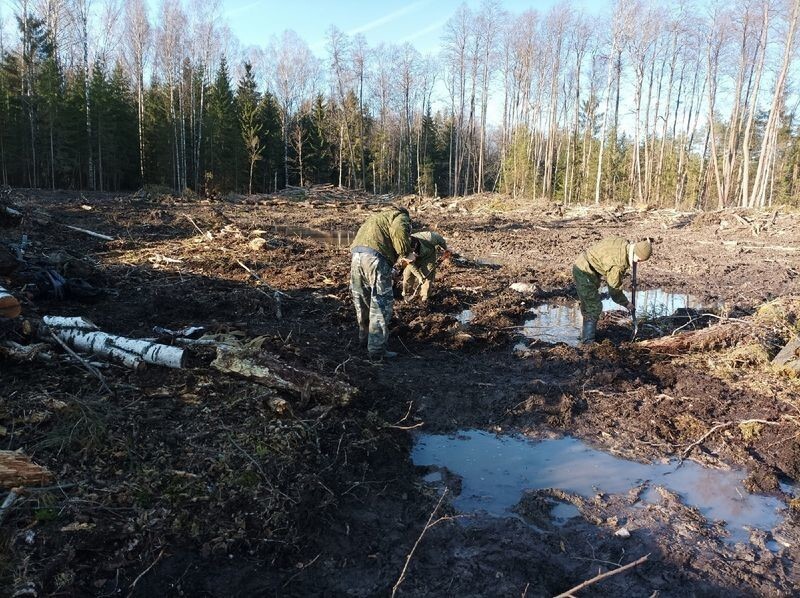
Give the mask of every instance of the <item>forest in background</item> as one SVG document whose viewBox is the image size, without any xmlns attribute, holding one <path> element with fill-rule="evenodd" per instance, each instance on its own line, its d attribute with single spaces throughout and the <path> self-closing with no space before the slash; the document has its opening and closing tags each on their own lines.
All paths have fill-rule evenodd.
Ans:
<svg viewBox="0 0 800 598">
<path fill-rule="evenodd" d="M 681 1 L 615 0 L 611 15 L 592 16 L 565 2 L 545 12 L 508 13 L 496 0 L 485 0 L 476 10 L 462 4 L 445 26 L 438 55 L 422 55 L 410 44 L 369 46 L 362 35 L 349 36 L 333 26 L 327 31 L 324 56 L 315 56 L 306 40 L 289 30 L 257 47 L 242 48 L 225 24 L 219 2 L 164 0 L 152 13 L 146 0 L 14 0 L 0 25 L 0 183 L 11 186 L 119 191 L 154 185 L 205 195 L 272 192 L 288 186 L 327 183 L 370 192 L 452 196 L 494 191 L 524 198 L 545 198 L 567 204 L 615 202 L 679 208 L 762 207 L 777 204 L 800 205 L 799 36 L 800 0 Z"/>
</svg>

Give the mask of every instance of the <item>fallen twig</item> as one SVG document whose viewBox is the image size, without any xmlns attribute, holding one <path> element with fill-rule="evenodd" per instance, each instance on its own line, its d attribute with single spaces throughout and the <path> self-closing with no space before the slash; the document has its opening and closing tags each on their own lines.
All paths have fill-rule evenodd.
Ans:
<svg viewBox="0 0 800 598">
<path fill-rule="evenodd" d="M 302 573 L 309 567 L 318 560 L 322 553 L 316 555 L 312 560 L 307 563 L 300 563 L 298 566 L 299 570 L 291 576 L 283 583 L 282 587 L 286 587 L 289 583 Z"/>
<path fill-rule="evenodd" d="M 393 587 L 391 597 L 395 597 L 400 586 L 404 581 L 410 562 L 413 557 L 414 553 L 426 532 L 439 523 L 456 518 L 452 516 L 442 516 L 435 520 L 433 519 L 438 511 L 449 489 L 445 488 L 435 507 L 431 513 L 425 525 L 407 557 L 400 575 Z"/>
<path fill-rule="evenodd" d="M 605 579 L 623 572 L 647 561 L 650 554 L 648 554 L 632 562 L 618 568 L 598 575 L 591 579 L 587 580 L 565 592 L 554 597 L 555 598 L 567 598 L 573 596 L 574 593 L 578 591 Z"/>
<path fill-rule="evenodd" d="M 693 449 L 702 443 L 715 432 L 737 425 L 755 424 L 756 423 L 766 425 L 780 425 L 782 421 L 777 421 L 758 419 L 746 419 L 748 420 L 733 421 L 729 421 L 717 424 L 713 426 L 698 439 L 686 447 L 683 452 L 680 459 L 683 461 Z"/>
<path fill-rule="evenodd" d="M 399 425 L 407 420 L 410 416 L 413 405 L 413 401 L 410 401 L 408 407 L 407 411 L 403 418 L 402 418 L 393 424 L 391 424 L 384 427 L 389 428 L 403 430 L 409 430 L 417 428 L 423 426 L 425 422 L 419 422 L 415 424 L 408 426 L 403 426 Z"/>
<path fill-rule="evenodd" d="M 98 369 L 93 366 L 87 361 L 81 357 L 75 352 L 61 339 L 57 336 L 54 332 L 50 331 L 50 336 L 72 357 L 79 362 L 80 365 L 99 380 L 104 390 L 110 394 L 114 394 L 106 382 L 105 379 Z"/>
<path fill-rule="evenodd" d="M 132 595 L 134 589 L 136 585 L 144 575 L 150 571 L 159 561 L 162 557 L 164 553 L 165 549 L 162 548 L 155 560 L 144 570 L 138 575 L 129 587 L 129 596 Z"/>
<path fill-rule="evenodd" d="M 195 228 L 203 237 L 209 240 L 213 240 L 213 235 L 208 231 L 203 231 L 188 214 L 182 214 Z"/>
</svg>

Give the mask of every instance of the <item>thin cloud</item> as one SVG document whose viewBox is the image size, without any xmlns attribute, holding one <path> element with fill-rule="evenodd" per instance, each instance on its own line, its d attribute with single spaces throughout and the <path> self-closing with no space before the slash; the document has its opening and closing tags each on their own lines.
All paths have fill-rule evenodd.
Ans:
<svg viewBox="0 0 800 598">
<path fill-rule="evenodd" d="M 348 31 L 348 35 L 352 35 L 360 33 L 364 33 L 372 30 L 391 22 L 406 14 L 417 10 L 428 2 L 425 0 L 421 0 L 408 5 L 396 11 Z"/>
<path fill-rule="evenodd" d="M 230 10 L 225 13 L 225 17 L 230 18 L 263 4 L 265 0 L 256 0 L 245 5 Z"/>
<path fill-rule="evenodd" d="M 400 40 L 401 43 L 410 42 L 425 36 L 431 33 L 441 29 L 447 23 L 448 19 L 444 19 L 410 35 Z"/>
</svg>

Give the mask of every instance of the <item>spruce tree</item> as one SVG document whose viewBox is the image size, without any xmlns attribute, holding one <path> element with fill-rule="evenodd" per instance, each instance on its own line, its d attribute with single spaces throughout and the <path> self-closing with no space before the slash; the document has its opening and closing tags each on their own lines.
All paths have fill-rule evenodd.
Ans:
<svg viewBox="0 0 800 598">
<path fill-rule="evenodd" d="M 239 129 L 245 151 L 246 161 L 247 190 L 248 194 L 252 194 L 252 187 L 255 164 L 262 159 L 262 153 L 264 148 L 262 136 L 261 137 L 263 123 L 260 116 L 260 99 L 251 64 L 247 61 L 244 65 L 244 72 L 237 88 L 236 101 L 236 107 Z"/>
<path fill-rule="evenodd" d="M 214 83 L 209 90 L 208 105 L 207 132 L 204 140 L 205 148 L 205 184 L 207 191 L 216 190 L 234 190 L 236 179 L 235 173 L 237 145 L 241 143 L 236 116 L 235 103 L 226 60 L 222 58 Z"/>
</svg>

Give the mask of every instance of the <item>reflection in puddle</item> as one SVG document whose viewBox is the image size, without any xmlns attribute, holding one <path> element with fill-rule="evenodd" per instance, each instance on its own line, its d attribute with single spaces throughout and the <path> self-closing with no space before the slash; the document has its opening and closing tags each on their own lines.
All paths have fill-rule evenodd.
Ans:
<svg viewBox="0 0 800 598">
<path fill-rule="evenodd" d="M 275 227 L 273 232 L 289 237 L 297 237 L 310 239 L 339 247 L 346 247 L 350 245 L 355 237 L 356 231 L 340 229 L 333 229 L 327 231 L 303 227 L 297 227 L 286 226 L 282 227 Z"/>
<path fill-rule="evenodd" d="M 577 346 L 580 340 L 582 321 L 579 308 L 575 306 L 540 305 L 531 310 L 536 318 L 524 322 L 522 333 L 526 338 L 552 343 L 562 342 L 572 346 Z"/>
<path fill-rule="evenodd" d="M 523 335 L 528 338 L 552 343 L 561 342 L 575 347 L 579 344 L 582 322 L 580 311 L 577 305 L 541 305 L 530 310 L 536 317 L 524 322 Z M 680 309 L 703 309 L 703 304 L 691 295 L 676 293 L 668 293 L 660 289 L 637 290 L 637 315 L 641 318 L 652 318 L 671 315 Z M 609 298 L 602 300 L 603 312 L 625 309 L 615 303 Z M 625 292 L 626 296 L 630 298 L 630 292 Z M 600 291 L 607 292 L 607 288 Z"/>
<path fill-rule="evenodd" d="M 679 494 L 687 505 L 695 507 L 710 521 L 723 519 L 727 524 L 731 541 L 748 541 L 749 535 L 744 526 L 768 530 L 778 524 L 783 503 L 776 498 L 750 494 L 742 486 L 743 472 L 709 469 L 688 460 L 679 468 L 675 462 L 644 464 L 621 459 L 591 448 L 577 439 L 563 438 L 535 442 L 519 437 L 499 437 L 480 431 L 459 432 L 458 436 L 420 435 L 411 454 L 414 464 L 444 467 L 463 478 L 461 494 L 454 499 L 454 506 L 464 512 L 482 511 L 494 516 L 511 516 L 510 510 L 521 498 L 523 491 L 553 487 L 588 497 L 600 492 L 612 494 L 624 493 L 648 480 L 652 490 L 643 494 L 642 500 L 655 503 L 660 497 L 651 487 L 659 485 Z M 565 507 L 559 507 L 559 517 L 571 516 Z"/>
</svg>

